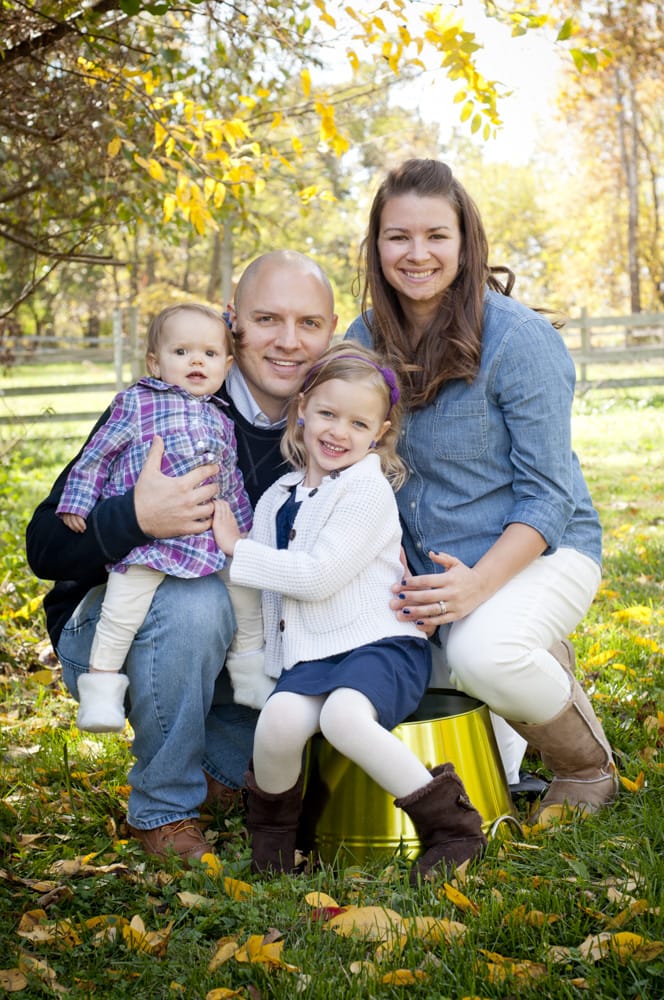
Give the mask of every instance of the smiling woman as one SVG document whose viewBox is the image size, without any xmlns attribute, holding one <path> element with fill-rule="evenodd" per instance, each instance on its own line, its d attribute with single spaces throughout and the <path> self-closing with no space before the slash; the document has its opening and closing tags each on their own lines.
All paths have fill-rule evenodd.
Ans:
<svg viewBox="0 0 664 1000">
<path fill-rule="evenodd" d="M 510 298 L 513 276 L 505 268 L 490 268 L 488 243 L 477 206 L 446 163 L 413 158 L 390 172 L 375 193 L 363 248 L 363 310 L 346 335 L 399 360 L 406 375 L 406 416 L 398 450 L 413 473 L 396 495 L 404 528 L 404 546 L 413 576 L 394 586 L 392 606 L 400 620 L 420 620 L 429 635 L 435 627 L 454 685 L 493 709 L 509 783 L 515 785 L 526 740 L 539 749 L 555 776 L 541 809 L 566 804 L 590 812 L 614 800 L 617 788 L 610 747 L 589 702 L 557 648 L 588 610 L 601 577 L 601 528 L 571 442 L 571 410 L 576 370 L 560 336 L 547 319 Z"/>
</svg>

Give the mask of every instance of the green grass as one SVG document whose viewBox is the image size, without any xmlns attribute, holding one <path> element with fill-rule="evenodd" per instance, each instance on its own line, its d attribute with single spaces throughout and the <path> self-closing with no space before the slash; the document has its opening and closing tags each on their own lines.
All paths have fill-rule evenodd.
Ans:
<svg viewBox="0 0 664 1000">
<path fill-rule="evenodd" d="M 592 391 L 577 401 L 573 436 L 606 531 L 603 587 L 574 637 L 580 670 L 618 756 L 621 775 L 634 785 L 623 789 L 616 805 L 600 815 L 527 837 L 492 843 L 484 860 L 459 887 L 474 908 L 463 908 L 447 896 L 441 879 L 414 891 L 407 883 L 408 863 L 400 857 L 339 870 L 328 867 L 300 876 L 261 882 L 248 874 L 249 853 L 240 815 L 209 820 L 208 835 L 222 857 L 224 873 L 214 875 L 202 867 L 190 873 L 146 860 L 123 826 L 131 758 L 129 736 L 83 737 L 73 725 L 75 706 L 62 689 L 57 666 L 51 662 L 40 612 L 33 607 L 48 585 L 35 580 L 25 564 L 22 538 L 28 515 L 72 450 L 71 442 L 18 442 L 0 454 L 0 706 L 3 803 L 0 807 L 0 966 L 26 976 L 20 997 L 205 998 L 224 986 L 244 998 L 377 998 L 579 998 L 660 1000 L 664 995 L 664 834 L 664 649 L 662 600 L 664 552 L 664 396 L 643 389 L 614 395 Z M 404 918 L 431 915 L 463 924 L 465 935 L 454 943 L 426 940 L 411 929 L 400 949 L 387 949 L 377 963 L 377 943 L 358 936 L 342 937 L 325 928 L 304 898 L 311 891 L 327 892 L 338 904 L 389 908 Z M 214 972 L 208 967 L 219 940 L 229 937 L 242 947 L 251 935 L 267 935 L 283 943 L 282 960 L 301 971 L 231 958 Z M 165 933 L 163 954 L 132 949 L 121 933 L 103 932 L 85 921 L 113 916 L 140 917 L 148 931 Z M 589 937 L 612 934 L 614 943 L 594 960 L 580 947 Z M 250 882 L 252 893 L 237 900 L 225 888 L 224 875 Z M 382 980 L 397 968 L 425 976 L 401 987 Z M 639 948 L 630 958 L 617 933 L 632 934 Z M 522 966 L 499 966 L 497 956 L 531 964 L 532 980 Z M 374 974 L 358 975 L 353 962 L 374 961 Z M 568 949 L 559 963 L 551 960 L 552 947 Z M 34 910 L 35 932 L 20 933 Z"/>
</svg>

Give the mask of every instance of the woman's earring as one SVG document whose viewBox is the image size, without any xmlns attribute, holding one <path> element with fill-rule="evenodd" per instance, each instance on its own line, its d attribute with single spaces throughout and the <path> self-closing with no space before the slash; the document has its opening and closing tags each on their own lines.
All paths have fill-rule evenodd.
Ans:
<svg viewBox="0 0 664 1000">
<path fill-rule="evenodd" d="M 297 426 L 301 428 L 304 427 L 305 423 L 303 418 L 298 416 L 297 421 Z"/>
</svg>

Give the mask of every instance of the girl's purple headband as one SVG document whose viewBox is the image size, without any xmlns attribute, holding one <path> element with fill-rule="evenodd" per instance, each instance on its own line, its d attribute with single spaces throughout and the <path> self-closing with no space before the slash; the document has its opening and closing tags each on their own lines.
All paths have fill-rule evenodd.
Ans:
<svg viewBox="0 0 664 1000">
<path fill-rule="evenodd" d="M 316 374 L 330 361 L 334 360 L 353 359 L 362 361 L 369 365 L 381 374 L 389 389 L 390 409 L 396 405 L 400 398 L 400 391 L 398 387 L 395 372 L 390 367 L 383 367 L 372 360 L 356 354 L 339 354 L 331 358 L 321 360 L 312 366 L 305 377 L 302 388 L 303 392 L 307 390 Z"/>
</svg>

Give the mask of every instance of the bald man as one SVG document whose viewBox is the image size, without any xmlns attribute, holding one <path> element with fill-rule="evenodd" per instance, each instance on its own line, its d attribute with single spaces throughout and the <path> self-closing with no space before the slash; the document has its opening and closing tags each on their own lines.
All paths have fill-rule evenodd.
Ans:
<svg viewBox="0 0 664 1000">
<path fill-rule="evenodd" d="M 200 803 L 208 800 L 226 807 L 238 793 L 250 755 L 257 712 L 234 703 L 223 662 L 235 628 L 232 608 L 224 585 L 215 574 L 194 581 L 167 577 L 158 590 L 123 668 L 130 679 L 129 719 L 134 731 L 134 765 L 129 774 L 128 826 L 147 853 L 160 857 L 174 852 L 185 865 L 209 851 L 198 821 Z M 26 533 L 27 558 L 36 576 L 57 581 L 44 601 L 49 634 L 62 666 L 64 682 L 76 698 L 78 677 L 88 669 L 89 653 L 105 588 L 106 565 L 121 560 L 131 549 L 152 539 L 203 531 L 210 527 L 216 486 L 205 483 L 218 467 L 205 464 L 176 479 L 161 474 L 162 442 L 156 438 L 135 488 L 124 495 L 100 501 L 89 517 L 86 533 L 71 533 L 55 512 L 71 463 L 59 474 L 48 497 L 37 507 Z M 276 251 L 257 258 L 246 269 L 238 284 L 231 321 L 237 359 L 220 393 L 235 424 L 239 463 L 252 504 L 284 470 L 279 446 L 288 399 L 299 389 L 306 369 L 330 344 L 337 322 L 330 282 L 315 261 L 295 251 Z M 106 410 L 91 433 L 109 417 Z"/>
</svg>

